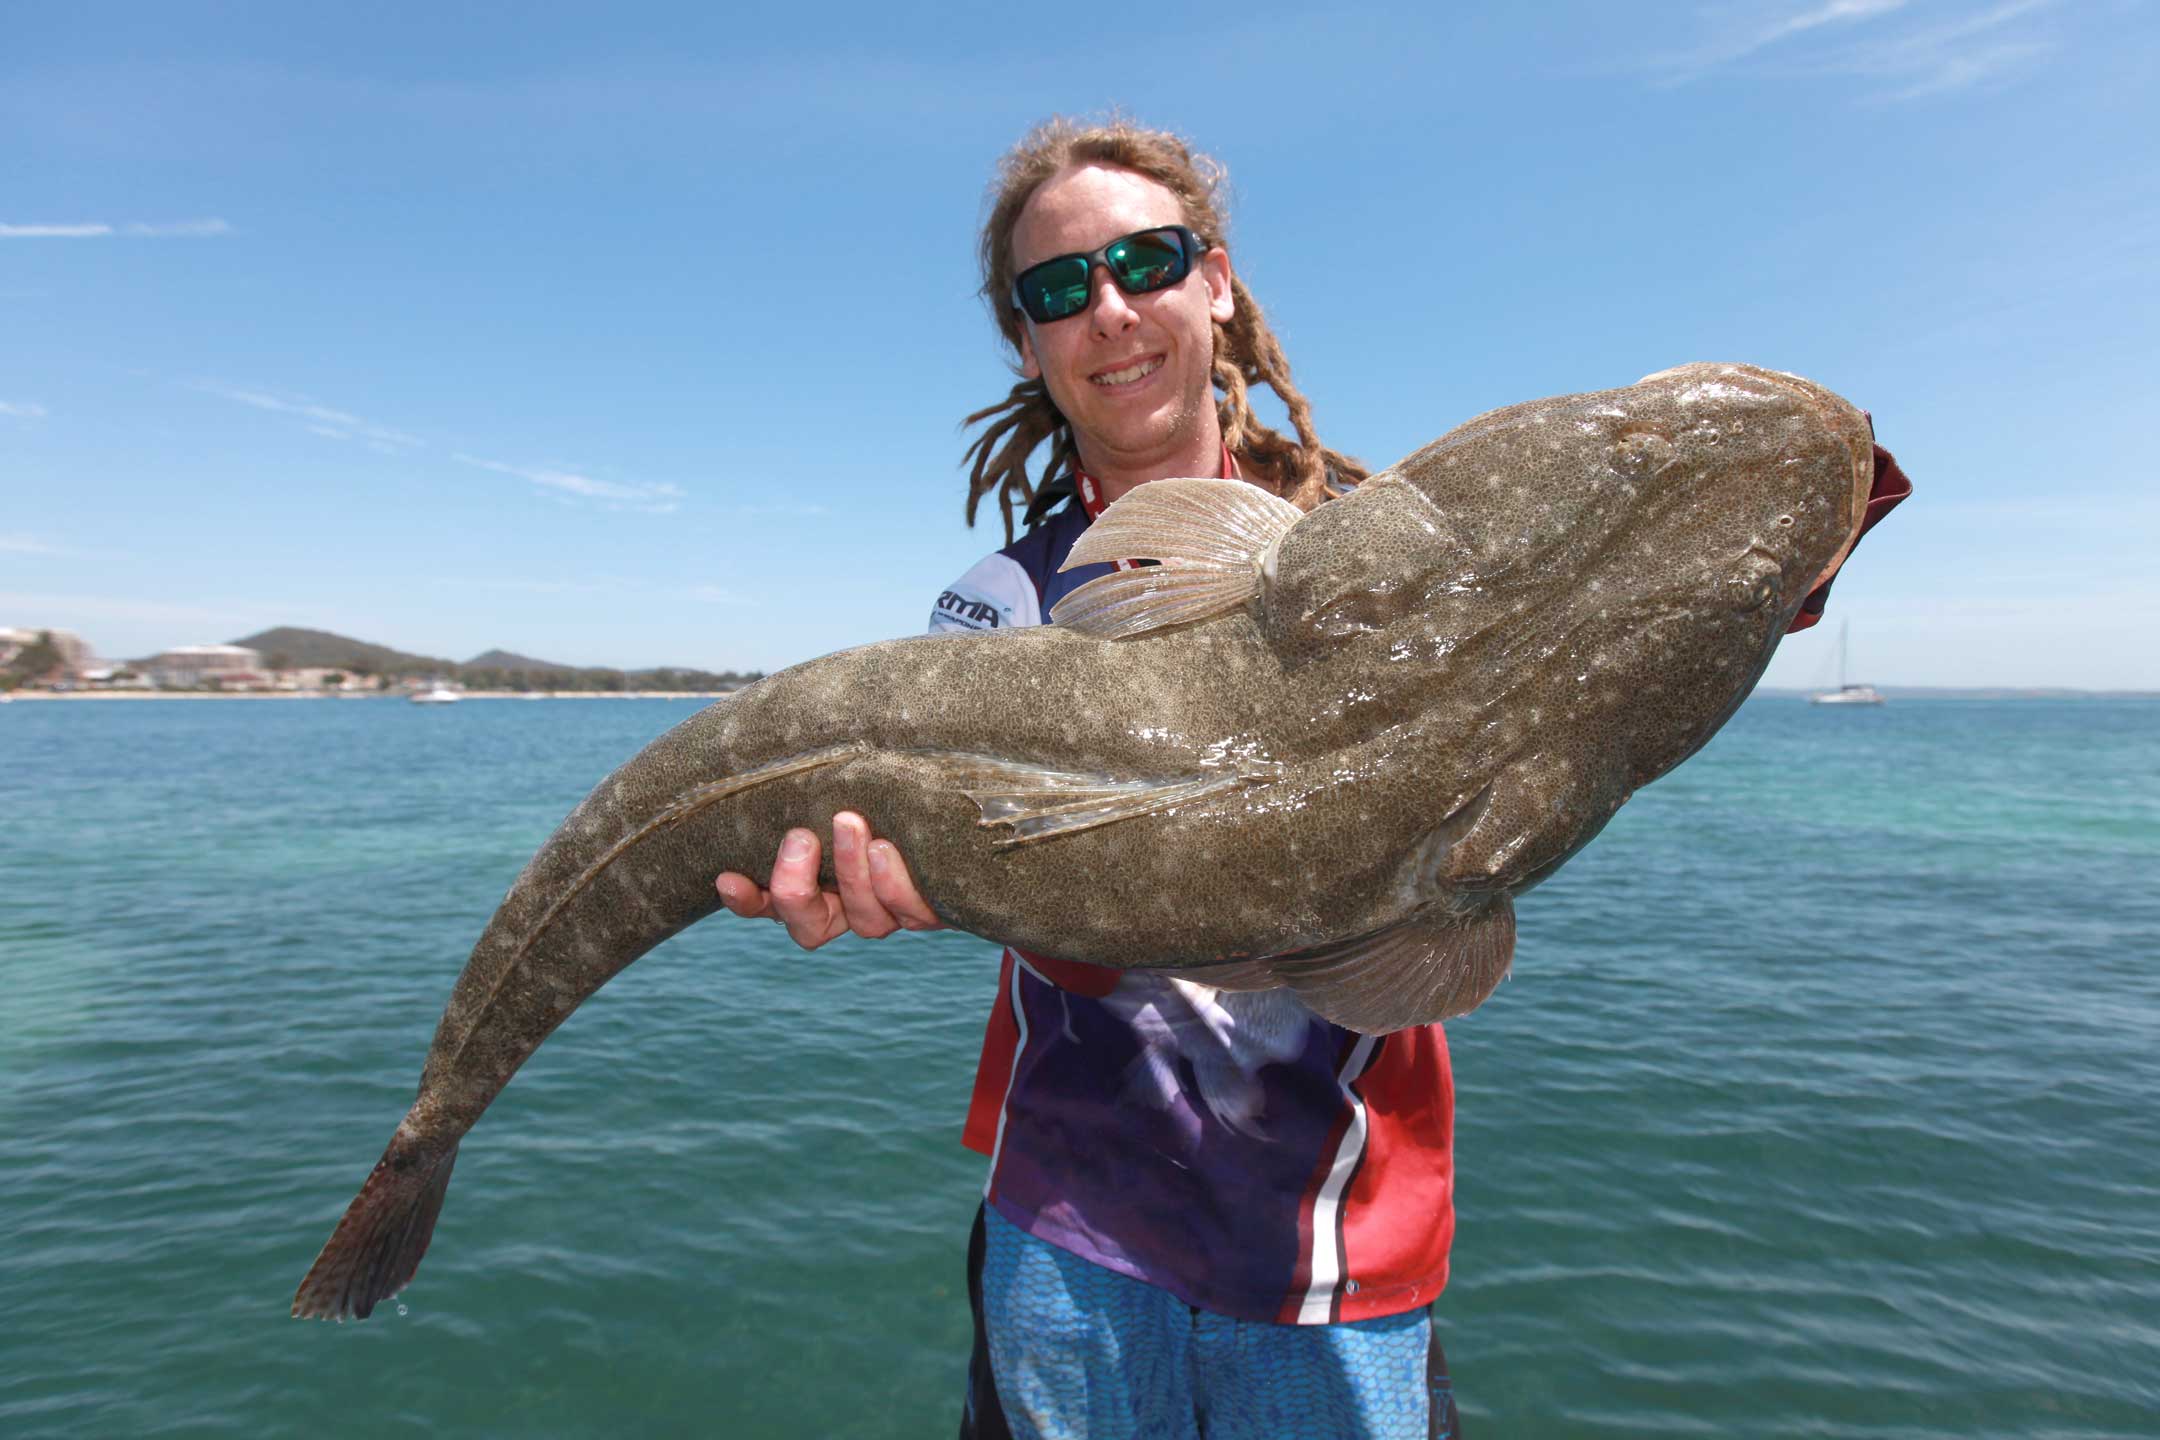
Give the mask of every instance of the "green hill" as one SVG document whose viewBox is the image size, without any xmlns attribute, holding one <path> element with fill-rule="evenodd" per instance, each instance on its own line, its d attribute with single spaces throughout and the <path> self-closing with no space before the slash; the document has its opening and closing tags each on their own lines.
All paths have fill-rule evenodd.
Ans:
<svg viewBox="0 0 2160 1440">
<path fill-rule="evenodd" d="M 267 665 L 291 668 L 337 667 L 368 675 L 449 675 L 459 669 L 455 662 L 442 658 L 416 655 L 325 631 L 294 627 L 275 627 L 229 642 L 259 651 Z"/>
<path fill-rule="evenodd" d="M 570 666 L 493 648 L 462 663 L 438 657 L 422 656 L 328 632 L 296 627 L 274 627 L 229 643 L 257 650 L 272 668 L 332 667 L 389 679 L 455 679 L 475 689 L 552 690 L 704 690 L 731 688 L 757 678 L 761 672 L 713 672 L 690 667 L 659 667 L 636 670 Z"/>
<path fill-rule="evenodd" d="M 499 649 L 491 649 L 465 662 L 465 666 L 477 668 L 490 668 L 509 671 L 523 671 L 531 673 L 574 672 L 578 667 L 529 657 Z"/>
</svg>

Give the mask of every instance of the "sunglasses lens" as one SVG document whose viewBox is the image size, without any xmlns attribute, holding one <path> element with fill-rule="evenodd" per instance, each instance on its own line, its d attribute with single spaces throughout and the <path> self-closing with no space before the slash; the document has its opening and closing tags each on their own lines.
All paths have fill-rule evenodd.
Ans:
<svg viewBox="0 0 2160 1440">
<path fill-rule="evenodd" d="M 1089 266 L 1085 257 L 1069 256 L 1046 262 L 1023 273 L 1017 279 L 1018 296 L 1025 312 L 1039 323 L 1065 318 L 1086 309 L 1089 299 Z"/>
<path fill-rule="evenodd" d="M 1182 281 L 1190 271 L 1191 252 L 1186 235 L 1174 227 L 1126 235 L 1096 253 L 1124 294 L 1137 295 L 1162 289 Z M 1095 256 L 1071 255 L 1042 262 L 1016 276 L 1015 297 L 1022 310 L 1038 324 L 1062 319 L 1086 311 L 1092 299 L 1092 269 Z"/>
<path fill-rule="evenodd" d="M 1104 260 L 1122 290 L 1130 294 L 1148 293 L 1178 283 L 1188 273 L 1189 261 L 1181 239 L 1174 230 L 1144 232 L 1121 239 L 1107 249 Z"/>
</svg>

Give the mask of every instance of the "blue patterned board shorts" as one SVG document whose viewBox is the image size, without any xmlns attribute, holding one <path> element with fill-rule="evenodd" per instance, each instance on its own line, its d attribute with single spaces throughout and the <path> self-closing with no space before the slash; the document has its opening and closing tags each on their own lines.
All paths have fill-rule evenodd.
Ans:
<svg viewBox="0 0 2160 1440">
<path fill-rule="evenodd" d="M 1167 1291 L 1118 1274 L 1026 1234 L 986 1207 L 979 1212 L 969 1249 L 969 1279 L 976 1334 L 961 1440 L 1310 1440 L 1460 1440 L 1460 1426 L 1444 1359 L 1427 1310 L 1359 1322 L 1304 1326 L 1235 1320 L 1190 1306 Z"/>
</svg>

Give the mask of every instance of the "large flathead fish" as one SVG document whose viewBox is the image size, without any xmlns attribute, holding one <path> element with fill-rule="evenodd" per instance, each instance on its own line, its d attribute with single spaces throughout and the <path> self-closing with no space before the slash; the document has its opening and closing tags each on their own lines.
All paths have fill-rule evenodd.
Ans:
<svg viewBox="0 0 2160 1440">
<path fill-rule="evenodd" d="M 1871 431 L 1860 412 L 1811 382 L 1749 367 L 1695 364 L 1616 390 L 1534 402 L 1482 415 L 1309 515 L 1239 481 L 1155 481 L 1119 500 L 1081 540 L 1070 563 L 1156 558 L 1082 586 L 1038 629 L 912 637 L 833 654 L 769 677 L 684 721 L 601 782 L 532 859 L 481 936 L 441 1019 L 414 1104 L 297 1293 L 296 1316 L 362 1316 L 409 1281 L 429 1240 L 463 1135 L 546 1036 L 610 978 L 663 940 L 717 909 L 716 872 L 764 873 L 785 828 L 853 807 L 903 851 L 926 898 L 953 927 L 1071 960 L 1177 969 L 1218 986 L 1290 986 L 1321 1016 L 1372 1033 L 1459 1014 L 1481 1002 L 1510 966 L 1512 900 L 1582 847 L 1630 795 L 1700 747 L 1746 696 L 1809 590 L 1839 563 L 1855 536 L 1872 482 Z"/>
</svg>

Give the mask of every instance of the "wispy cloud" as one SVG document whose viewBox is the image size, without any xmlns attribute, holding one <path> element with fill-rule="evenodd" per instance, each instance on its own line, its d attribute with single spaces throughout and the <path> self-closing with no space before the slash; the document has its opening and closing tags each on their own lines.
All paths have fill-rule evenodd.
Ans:
<svg viewBox="0 0 2160 1440">
<path fill-rule="evenodd" d="M 131 221 L 121 222 L 0 223 L 0 239 L 54 239 L 122 237 L 141 238 L 205 238 L 225 236 L 234 233 L 234 227 L 223 218 L 206 218 L 156 222 Z"/>
<path fill-rule="evenodd" d="M 1908 100 L 1966 89 L 1994 79 L 2056 48 L 2053 38 L 2019 21 L 2052 7 L 2057 0 L 2008 0 L 1975 14 L 1919 28 L 1825 58 L 1824 68 L 1837 73 L 1878 78 L 1893 86 L 1879 98 L 1890 100 Z"/>
<path fill-rule="evenodd" d="M 0 533 L 0 553 L 6 553 L 61 557 L 74 555 L 79 553 L 66 547 L 53 544 L 22 533 Z"/>
<path fill-rule="evenodd" d="M 1905 101 L 1967 89 L 2002 76 L 2055 48 L 2055 41 L 2031 21 L 2060 0 L 2006 0 L 1978 10 L 1906 0 L 1818 0 L 1798 6 L 1780 0 L 1702 12 L 1705 32 L 1689 47 L 1649 58 L 1645 65 L 1666 84 L 1685 84 L 1720 70 L 1861 78 L 1876 84 L 1862 99 Z"/>
<path fill-rule="evenodd" d="M 564 595 L 627 594 L 716 605 L 755 608 L 759 602 L 752 596 L 713 584 L 674 585 L 630 577 L 604 576 L 577 580 L 512 577 L 440 577 L 439 583 L 463 588 L 529 594 Z"/>
<path fill-rule="evenodd" d="M 524 466 L 457 453 L 452 457 L 461 463 L 491 472 L 515 477 L 546 489 L 586 499 L 596 500 L 655 513 L 671 513 L 685 493 L 679 486 L 666 483 L 625 483 L 598 479 L 565 468 Z"/>
<path fill-rule="evenodd" d="M 273 603 L 256 610 L 227 609 L 143 600 L 122 596 L 0 591 L 0 610 L 38 622 L 45 616 L 58 617 L 51 623 L 69 628 L 87 620 L 122 622 L 183 623 L 218 626 L 260 624 L 262 613 L 289 615 L 303 612 Z"/>
<path fill-rule="evenodd" d="M 516 577 L 475 577 L 437 576 L 437 583 L 463 588 L 530 594 L 556 595 L 601 593 L 608 590 L 624 588 L 628 582 L 548 580 Z"/>
<path fill-rule="evenodd" d="M 1778 43 L 1814 31 L 1862 22 L 1906 8 L 1910 0 L 1830 0 L 1796 12 L 1786 5 L 1769 9 L 1755 8 L 1741 11 L 1695 49 L 1671 58 L 1677 68 L 1699 72 L 1744 58 Z"/>
<path fill-rule="evenodd" d="M 783 501 L 779 502 L 760 502 L 728 507 L 731 515 L 738 516 L 804 518 L 820 518 L 832 513 L 829 507 L 819 503 Z"/>
<path fill-rule="evenodd" d="M 394 452 L 424 447 L 424 440 L 366 420 L 348 412 L 325 406 L 303 397 L 280 396 L 262 388 L 234 385 L 212 379 L 188 382 L 191 389 L 260 410 L 299 419 L 311 433 L 334 440 L 349 440 L 357 437 Z"/>
<path fill-rule="evenodd" d="M 28 420 L 36 420 L 46 418 L 50 412 L 43 405 L 33 402 L 16 402 L 0 401 L 0 417 Z"/>
<path fill-rule="evenodd" d="M 300 422 L 306 432 L 334 442 L 357 442 L 382 455 L 401 456 L 427 445 L 423 439 L 302 396 L 280 394 L 266 387 L 200 379 L 186 382 L 188 389 Z M 562 499 L 596 502 L 606 507 L 661 514 L 674 512 L 686 491 L 670 483 L 635 483 L 601 479 L 565 466 L 522 465 L 455 452 L 452 457 L 461 464 L 521 479 Z"/>
</svg>

